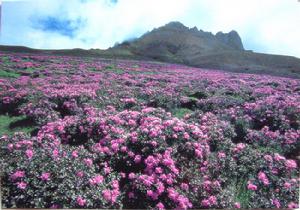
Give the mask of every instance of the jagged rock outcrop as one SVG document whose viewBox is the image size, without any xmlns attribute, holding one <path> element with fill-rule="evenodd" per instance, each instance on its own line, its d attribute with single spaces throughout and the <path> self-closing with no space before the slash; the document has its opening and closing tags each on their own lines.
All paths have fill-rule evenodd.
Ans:
<svg viewBox="0 0 300 210">
<path fill-rule="evenodd" d="M 219 32 L 216 34 L 216 38 L 223 43 L 233 48 L 233 49 L 240 50 L 244 50 L 244 48 L 241 39 L 239 35 L 236 31 L 233 30 L 228 33 Z"/>
<path fill-rule="evenodd" d="M 220 35 L 218 37 L 209 32 L 199 31 L 196 27 L 192 28 L 188 28 L 179 22 L 171 22 L 166 25 L 153 30 L 145 34 L 138 39 L 131 42 L 127 42 L 127 46 L 134 54 L 146 56 L 155 59 L 166 61 L 190 63 L 191 58 L 195 55 L 206 55 L 222 51 L 243 50 L 241 40 L 237 33 L 232 33 Z M 121 45 L 117 47 L 125 46 Z"/>
</svg>

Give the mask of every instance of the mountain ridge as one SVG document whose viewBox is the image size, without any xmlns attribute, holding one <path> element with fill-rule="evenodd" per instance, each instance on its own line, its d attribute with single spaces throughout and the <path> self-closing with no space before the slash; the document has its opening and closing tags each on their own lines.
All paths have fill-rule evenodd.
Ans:
<svg viewBox="0 0 300 210">
<path fill-rule="evenodd" d="M 189 28 L 179 22 L 174 21 L 144 34 L 139 38 L 126 42 L 127 41 L 107 50 L 115 51 L 119 50 L 129 52 L 135 55 L 141 56 L 152 59 L 167 62 L 172 62 L 184 64 L 197 67 L 208 68 L 213 68 L 235 72 L 248 73 L 260 73 L 280 76 L 284 76 L 300 78 L 300 59 L 292 56 L 275 55 L 262 53 L 257 53 L 250 50 L 245 50 L 243 46 L 242 40 L 238 33 L 234 30 L 227 33 L 219 32 L 214 35 L 210 32 L 206 32 L 202 30 L 198 30 L 197 27 Z"/>
<path fill-rule="evenodd" d="M 245 73 L 266 74 L 278 76 L 282 76 L 296 78 L 300 78 L 300 59 L 292 56 L 278 55 L 259 53 L 254 52 L 250 50 L 245 50 L 243 45 L 242 40 L 237 31 L 233 30 L 227 33 L 219 32 L 214 35 L 210 32 L 206 32 L 196 27 L 190 28 L 177 21 L 173 21 L 163 26 L 154 29 L 144 34 L 138 38 L 123 42 L 105 50 L 95 49 L 86 50 L 80 49 L 50 50 L 41 50 L 18 46 L 0 46 L 0 51 L 31 53 L 37 53 L 51 55 L 86 56 L 143 60 L 149 60 L 183 64 L 196 67 L 209 68 L 241 73 Z"/>
</svg>

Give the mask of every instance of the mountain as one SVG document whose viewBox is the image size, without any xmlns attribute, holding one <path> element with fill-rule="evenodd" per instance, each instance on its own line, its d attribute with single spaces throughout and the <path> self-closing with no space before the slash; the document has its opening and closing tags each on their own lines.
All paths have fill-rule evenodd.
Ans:
<svg viewBox="0 0 300 210">
<path fill-rule="evenodd" d="M 225 33 L 219 32 L 216 36 L 211 33 L 200 30 L 200 31 L 195 27 L 190 29 L 179 22 L 171 22 L 164 26 L 154 30 L 131 42 L 125 42 L 115 48 L 123 49 L 121 48 L 129 49 L 134 54 L 148 57 L 164 61 L 173 62 L 189 63 L 192 57 L 206 55 L 222 51 L 243 50 L 243 46 L 240 38 L 237 32 L 233 31 L 227 34 Z"/>
<path fill-rule="evenodd" d="M 178 22 L 170 22 L 170 23 L 146 33 L 140 37 L 129 41 L 124 42 L 106 50 L 92 49 L 88 50 L 78 49 L 54 50 L 39 50 L 17 46 L 0 46 L 0 52 L 4 51 L 28 53 L 35 53 L 51 55 L 88 56 L 111 58 L 115 58 L 145 60 L 152 60 L 189 65 L 190 66 L 223 70 L 244 73 L 266 74 L 296 78 L 300 78 L 300 59 L 290 56 L 276 55 L 257 53 L 244 49 L 242 41 L 238 33 L 233 30 L 228 33 L 219 32 L 215 34 L 199 30 L 195 27 L 189 28 Z"/>
<path fill-rule="evenodd" d="M 273 55 L 253 52 L 244 49 L 242 41 L 238 33 L 234 30 L 228 33 L 219 32 L 215 35 L 209 32 L 205 32 L 196 28 L 189 28 L 178 22 L 171 22 L 163 26 L 155 29 L 132 41 L 127 41 L 107 50 L 116 54 L 119 51 L 145 58 L 168 62 L 180 63 L 198 67 L 221 69 L 235 72 L 258 73 L 292 77 L 300 78 L 300 59 L 290 56 Z"/>
</svg>

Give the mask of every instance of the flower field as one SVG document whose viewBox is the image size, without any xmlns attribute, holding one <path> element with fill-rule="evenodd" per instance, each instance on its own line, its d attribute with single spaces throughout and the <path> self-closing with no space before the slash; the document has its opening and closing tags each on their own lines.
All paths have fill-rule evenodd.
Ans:
<svg viewBox="0 0 300 210">
<path fill-rule="evenodd" d="M 2 181 L 2 206 L 9 208 L 140 208 L 144 209 L 255 208 L 297 208 L 299 195 L 299 169 L 300 131 L 300 80 L 261 75 L 239 74 L 194 68 L 184 66 L 151 62 L 55 56 L 44 56 L 0 53 L 0 120 L 1 150 L 0 165 Z"/>
</svg>

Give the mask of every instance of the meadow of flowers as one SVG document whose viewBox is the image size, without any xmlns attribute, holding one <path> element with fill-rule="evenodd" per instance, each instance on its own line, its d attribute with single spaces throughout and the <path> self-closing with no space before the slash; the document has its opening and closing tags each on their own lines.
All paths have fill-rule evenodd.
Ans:
<svg viewBox="0 0 300 210">
<path fill-rule="evenodd" d="M 299 155 L 300 129 L 300 80 L 258 75 L 226 73 L 221 71 L 200 69 L 177 65 L 150 62 L 55 56 L 44 56 L 0 53 L 0 114 L 10 117 L 22 116 L 33 128 L 28 132 L 2 133 L 0 141 L 1 151 L 0 163 L 2 186 L 2 206 L 9 208 L 119 208 L 182 209 L 195 208 L 297 208 L 299 195 L 299 163 L 297 159 Z"/>
</svg>

